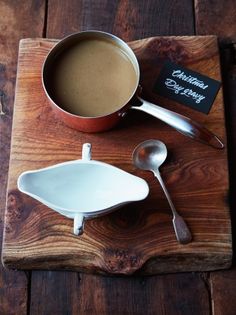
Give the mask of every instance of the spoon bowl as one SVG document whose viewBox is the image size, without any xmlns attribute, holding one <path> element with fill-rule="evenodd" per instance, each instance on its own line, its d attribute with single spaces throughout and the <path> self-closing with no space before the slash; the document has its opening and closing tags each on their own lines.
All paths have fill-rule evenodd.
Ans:
<svg viewBox="0 0 236 315">
<path fill-rule="evenodd" d="M 166 159 L 167 155 L 167 149 L 164 143 L 158 140 L 147 140 L 138 145 L 134 151 L 133 155 L 133 159 L 134 163 L 139 169 L 155 171 L 156 170 L 163 164 Z"/>
</svg>

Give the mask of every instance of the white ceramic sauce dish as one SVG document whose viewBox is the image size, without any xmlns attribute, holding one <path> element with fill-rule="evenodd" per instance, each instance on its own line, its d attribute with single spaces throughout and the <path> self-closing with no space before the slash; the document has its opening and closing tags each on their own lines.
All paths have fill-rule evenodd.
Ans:
<svg viewBox="0 0 236 315">
<path fill-rule="evenodd" d="M 19 177 L 17 184 L 20 191 L 34 198 L 52 209 L 65 216 L 74 220 L 74 234 L 78 235 L 83 233 L 84 220 L 106 214 L 125 204 L 145 199 L 149 192 L 149 187 L 145 180 L 131 174 L 109 164 L 94 160 L 91 160 L 91 144 L 85 143 L 82 150 L 82 159 L 73 161 L 65 162 L 41 169 L 23 172 Z"/>
</svg>

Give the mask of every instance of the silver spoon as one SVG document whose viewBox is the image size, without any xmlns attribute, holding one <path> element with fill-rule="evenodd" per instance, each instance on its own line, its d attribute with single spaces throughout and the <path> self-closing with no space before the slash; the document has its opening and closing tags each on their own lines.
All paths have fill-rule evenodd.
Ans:
<svg viewBox="0 0 236 315">
<path fill-rule="evenodd" d="M 135 166 L 140 169 L 145 170 L 152 171 L 154 175 L 159 181 L 162 188 L 168 201 L 173 214 L 173 220 L 172 218 L 173 225 L 178 242 L 182 244 L 186 244 L 190 242 L 192 238 L 191 234 L 185 222 L 181 216 L 177 212 L 175 208 L 168 192 L 163 181 L 159 171 L 159 167 L 163 164 L 167 156 L 167 149 L 164 143 L 160 141 L 156 140 L 148 140 L 139 144 L 135 149 L 133 153 L 133 161 Z"/>
</svg>

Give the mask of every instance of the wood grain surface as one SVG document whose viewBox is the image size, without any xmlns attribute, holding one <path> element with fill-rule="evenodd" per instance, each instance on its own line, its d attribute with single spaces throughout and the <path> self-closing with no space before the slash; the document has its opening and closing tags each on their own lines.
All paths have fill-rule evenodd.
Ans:
<svg viewBox="0 0 236 315">
<path fill-rule="evenodd" d="M 236 8 L 234 0 L 223 1 L 217 0 L 213 2 L 205 0 L 195 0 L 196 32 L 201 35 L 210 34 L 217 34 L 220 43 L 221 61 L 221 65 L 223 72 L 223 84 L 224 92 L 226 121 L 228 144 L 229 173 L 230 185 L 229 197 L 231 212 L 233 247 L 233 251 L 235 254 L 236 244 L 236 235 L 235 230 L 236 216 L 235 212 L 236 206 L 236 168 L 235 164 L 236 154 L 236 134 L 235 130 L 236 112 L 236 44 Z M 224 314 L 231 315 L 235 314 L 236 303 L 235 299 L 236 281 L 235 255 L 234 254 L 233 267 L 229 272 L 212 272 L 208 278 L 208 284 L 212 301 L 212 311 L 214 315 L 220 315 Z M 206 18 L 208 22 L 205 24 Z"/>
<path fill-rule="evenodd" d="M 236 5 L 235 0 L 230 0 L 224 1 L 216 0 L 212 1 L 206 0 L 195 0 L 196 28 L 196 32 L 198 35 L 217 34 L 218 37 L 221 43 L 225 43 L 223 44 L 234 42 L 236 41 L 235 21 L 236 15 Z"/>
<path fill-rule="evenodd" d="M 199 310 L 204 314 L 209 314 L 210 310 L 208 303 L 208 294 L 201 274 L 197 274 L 191 273 L 154 276 L 150 277 L 103 277 L 84 274 L 79 274 L 75 277 L 75 273 L 51 272 L 33 272 L 34 276 L 32 282 L 33 291 L 31 309 L 32 314 L 38 314 L 39 309 L 41 314 L 49 314 L 54 313 L 65 314 L 67 310 L 71 314 L 91 314 L 95 315 L 106 314 L 146 314 L 150 315 L 155 314 L 167 314 L 174 314 L 178 315 L 189 314 L 199 314 Z M 55 299 L 48 299 L 48 304 L 42 303 L 42 297 L 51 296 L 55 295 Z M 36 296 L 36 292 L 42 292 L 40 298 Z M 196 292 L 190 296 L 189 292 Z M 54 292 L 57 287 L 57 294 Z M 48 282 L 48 286 L 44 285 Z"/>
<path fill-rule="evenodd" d="M 165 286 L 166 277 L 160 276 L 154 276 L 145 278 L 131 277 L 125 279 L 101 277 L 94 275 L 63 272 L 49 272 L 33 271 L 31 280 L 29 309 L 32 314 L 51 314 L 55 309 L 59 315 L 67 313 L 78 314 L 78 309 L 84 314 L 97 314 L 102 315 L 101 308 L 103 309 L 103 314 L 109 314 L 109 308 L 116 309 L 115 314 L 119 315 L 118 309 L 123 308 L 121 314 L 175 314 L 178 307 L 178 301 L 185 306 L 185 310 L 182 314 L 205 314 L 211 313 L 210 293 L 202 278 L 197 274 L 193 275 L 195 285 L 193 297 L 190 290 L 186 290 L 185 301 L 181 300 L 182 294 L 179 288 L 188 288 L 189 281 L 188 274 L 172 274 L 169 287 Z M 112 5 L 115 1 L 100 0 L 94 11 L 93 6 L 89 4 L 82 6 L 80 1 L 67 0 L 70 4 L 65 8 L 65 2 L 48 0 L 48 11 L 46 27 L 48 38 L 60 38 L 73 31 L 77 31 L 95 27 L 105 31 L 110 31 L 121 36 L 125 32 L 128 40 L 155 35 L 161 35 L 194 34 L 194 21 L 193 10 L 191 1 L 184 0 L 180 2 L 165 0 L 147 0 L 138 15 L 131 14 L 134 6 L 140 6 L 141 1 L 132 2 L 126 1 L 119 1 L 118 7 L 123 7 L 125 11 L 122 15 L 122 9 L 117 9 L 117 5 Z M 106 300 L 99 298 L 99 292 L 106 289 Z M 169 302 L 170 296 L 175 298 L 175 311 Z M 122 16 L 132 16 L 132 22 L 122 19 Z M 156 285 L 164 294 L 157 294 Z M 170 14 L 170 7 L 178 14 Z M 56 9 L 63 3 L 63 10 Z M 56 299 L 57 303 L 52 300 L 51 295 Z M 143 300 L 148 303 L 136 303 Z M 118 12 L 120 17 L 115 19 Z M 65 294 L 70 298 L 64 298 Z M 142 14 L 144 9 L 146 13 Z M 90 289 L 90 284 L 93 290 Z"/>
<path fill-rule="evenodd" d="M 217 150 L 187 138 L 155 119 L 138 113 L 130 113 L 117 128 L 109 132 L 97 134 L 84 134 L 68 128 L 55 118 L 42 91 L 41 82 L 41 65 L 48 51 L 56 42 L 52 40 L 29 40 L 21 41 L 19 53 L 16 97 L 8 188 L 8 204 L 5 220 L 5 236 L 3 246 L 3 262 L 7 267 L 25 269 L 71 269 L 83 271 L 122 274 L 131 274 L 137 271 L 147 274 L 183 271 L 220 269 L 229 267 L 231 263 L 231 235 L 229 211 L 226 199 L 228 191 L 227 150 Z M 72 222 L 16 190 L 16 179 L 23 170 L 36 169 L 64 161 L 80 158 L 81 146 L 85 141 L 93 144 L 93 158 L 109 163 L 146 179 L 150 186 L 150 194 L 147 200 L 127 206 L 112 214 L 86 222 L 84 234 L 78 238 L 72 234 Z M 220 91 L 208 116 L 154 95 L 151 91 L 162 64 L 167 58 L 220 80 L 220 74 L 217 43 L 215 36 L 205 37 L 165 37 L 145 39 L 130 43 L 139 58 L 142 76 L 141 83 L 146 97 L 168 108 L 174 109 L 200 121 L 217 134 L 226 142 L 222 93 Z M 193 242 L 185 246 L 178 244 L 174 236 L 169 207 L 161 189 L 151 174 L 136 170 L 132 164 L 131 157 L 133 148 L 143 140 L 157 137 L 166 143 L 170 153 L 168 161 L 162 169 L 163 176 L 177 208 L 189 224 L 193 234 Z"/>
<path fill-rule="evenodd" d="M 194 24 L 192 16 L 193 10 L 193 3 L 188 0 L 182 0 L 181 3 L 177 0 L 165 0 L 165 3 L 161 0 L 136 1 L 134 4 L 132 1 L 124 0 L 120 1 L 116 0 L 111 1 L 107 0 L 102 1 L 92 0 L 70 0 L 66 1 L 60 0 L 50 0 L 48 4 L 47 38 L 60 38 L 74 32 L 91 29 L 101 30 L 109 32 L 121 37 L 127 41 L 153 36 L 162 35 L 192 35 L 194 32 Z"/>
<path fill-rule="evenodd" d="M 10 152 L 10 146 L 13 106 L 15 87 L 15 80 L 17 65 L 17 59 L 19 40 L 26 35 L 31 37 L 42 36 L 43 33 L 45 6 L 44 0 L 40 0 L 33 3 L 29 0 L 21 2 L 15 1 L 0 0 L 0 10 L 1 14 L 0 23 L 0 102 L 2 106 L 2 110 L 4 114 L 0 114 L 0 205 L 0 245 L 2 242 L 2 237 L 6 199 L 7 178 Z M 6 270 L 0 263 L 0 315 L 26 314 L 27 310 L 28 283 L 29 283 L 26 273 L 22 272 L 17 272 Z"/>
<path fill-rule="evenodd" d="M 0 72 L 0 91 L 3 96 L 2 102 L 6 115 L 0 117 L 1 173 L 0 191 L 1 213 L 2 219 L 4 214 L 6 186 L 8 167 L 11 124 L 18 44 L 20 38 L 36 36 L 46 36 L 52 38 L 60 38 L 72 32 L 95 27 L 102 30 L 112 32 L 129 40 L 155 35 L 214 34 L 220 37 L 221 43 L 227 43 L 227 46 L 221 45 L 221 51 L 223 59 L 222 69 L 225 73 L 224 88 L 225 104 L 227 120 L 230 182 L 231 209 L 235 209 L 235 150 L 236 146 L 235 129 L 236 109 L 235 96 L 236 87 L 235 50 L 233 43 L 236 37 L 236 16 L 234 0 L 223 1 L 215 0 L 176 1 L 178 0 L 114 1 L 101 0 L 95 1 L 71 0 L 65 1 L 57 0 L 37 1 L 33 0 L 15 1 L 0 0 L 1 17 L 0 22 L 1 35 L 0 40 L 1 51 L 0 56 L 1 67 Z M 0 269 L 0 315 L 19 314 L 78 314 L 78 310 L 83 314 L 111 314 L 110 310 L 114 310 L 114 314 L 177 314 L 196 314 L 233 315 L 235 308 L 236 271 L 235 267 L 229 271 L 205 273 L 177 274 L 147 277 L 111 278 L 73 272 L 39 271 L 23 272 Z M 233 227 L 236 221 L 234 211 L 232 211 Z M 194 11 L 193 2 L 201 9 Z M 3 222 L 1 220 L 0 229 L 2 230 Z"/>
<path fill-rule="evenodd" d="M 225 101 L 228 106 L 226 107 L 227 129 L 228 140 L 230 147 L 228 158 L 229 158 L 230 190 L 229 198 L 231 211 L 233 248 L 233 253 L 235 253 L 236 247 L 236 235 L 235 231 L 236 215 L 234 209 L 236 209 L 236 201 L 235 197 L 236 193 L 236 167 L 235 163 L 236 157 L 236 134 L 235 130 L 236 112 L 236 72 L 235 51 L 234 44 L 228 45 L 227 46 L 223 46 L 221 50 L 221 54 L 222 66 L 224 70 L 224 87 Z M 235 299 L 236 281 L 235 255 L 234 254 L 233 264 L 234 268 L 227 272 L 212 272 L 210 276 L 210 281 L 211 293 L 214 298 L 213 302 L 214 312 L 215 315 L 227 314 L 228 315 L 234 315 L 236 303 Z"/>
</svg>

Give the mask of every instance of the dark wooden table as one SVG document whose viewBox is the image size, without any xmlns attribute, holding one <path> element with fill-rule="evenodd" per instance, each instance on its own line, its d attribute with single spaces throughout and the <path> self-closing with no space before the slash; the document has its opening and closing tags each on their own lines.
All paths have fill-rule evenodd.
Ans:
<svg viewBox="0 0 236 315">
<path fill-rule="evenodd" d="M 229 152 L 230 190 L 230 200 L 233 230 L 236 219 L 235 215 L 236 171 L 235 161 L 236 155 L 236 17 L 236 0 L 180 0 L 132 0 L 111 1 L 99 0 L 65 0 L 0 0 L 0 93 L 2 108 L 0 119 L 0 158 L 1 162 L 0 183 L 0 200 L 1 208 L 0 215 L 1 243 L 5 205 L 5 198 L 10 148 L 10 144 L 18 45 L 19 39 L 27 37 L 37 37 L 60 38 L 70 33 L 87 29 L 96 29 L 111 32 L 128 41 L 145 37 L 159 35 L 201 35 L 214 34 L 219 37 L 222 67 Z M 198 315 L 207 314 L 225 315 L 236 314 L 236 270 L 234 266 L 230 270 L 205 273 L 194 273 L 159 275 L 150 277 L 106 277 L 70 272 L 59 272 L 37 271 L 29 272 L 9 271 L 0 266 L 0 314 L 8 315 L 13 314 L 64 314 L 169 314 L 194 314 Z"/>
</svg>

